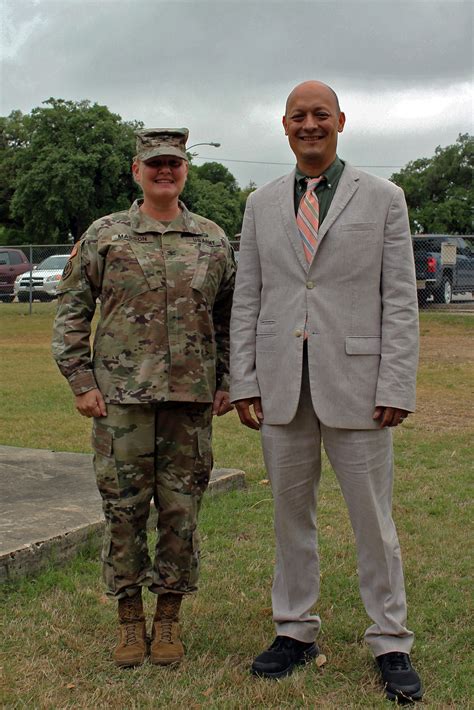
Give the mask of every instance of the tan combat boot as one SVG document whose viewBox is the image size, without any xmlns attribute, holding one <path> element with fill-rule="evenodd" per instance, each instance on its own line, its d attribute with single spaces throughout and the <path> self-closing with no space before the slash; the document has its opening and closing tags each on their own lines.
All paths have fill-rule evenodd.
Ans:
<svg viewBox="0 0 474 710">
<path fill-rule="evenodd" d="M 122 599 L 118 601 L 119 623 L 119 631 L 120 635 L 119 642 L 115 648 L 113 654 L 115 664 L 121 667 L 129 667 L 141 664 L 144 660 L 147 652 L 146 631 L 145 619 L 143 611 L 141 592 L 138 592 L 135 596 Z"/>
<path fill-rule="evenodd" d="M 182 595 L 178 594 L 167 593 L 157 597 L 157 606 L 153 624 L 152 638 L 150 649 L 150 659 L 151 663 L 159 665 L 168 665 L 180 663 L 184 656 L 184 647 L 179 637 L 180 629 L 178 621 L 180 607 L 182 599 Z"/>
</svg>

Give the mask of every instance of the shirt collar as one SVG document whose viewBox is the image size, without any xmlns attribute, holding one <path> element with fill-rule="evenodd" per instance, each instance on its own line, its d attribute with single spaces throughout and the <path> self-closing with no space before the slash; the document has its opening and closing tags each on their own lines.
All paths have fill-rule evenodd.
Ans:
<svg viewBox="0 0 474 710">
<path fill-rule="evenodd" d="M 332 164 L 324 171 L 324 175 L 326 179 L 323 183 L 323 185 L 325 181 L 329 185 L 337 178 L 339 177 L 342 172 L 344 168 L 344 163 L 337 155 Z M 305 174 L 299 170 L 298 166 L 296 166 L 295 181 L 304 189 L 307 178 L 316 176 L 309 176 Z"/>
<path fill-rule="evenodd" d="M 151 232 L 162 233 L 165 231 L 177 231 L 195 234 L 202 234 L 203 232 L 200 226 L 194 217 L 181 200 L 179 201 L 180 213 L 167 227 L 159 221 L 154 219 L 140 210 L 140 207 L 143 203 L 143 197 L 134 201 L 129 210 L 132 229 L 138 233 L 146 233 Z"/>
</svg>

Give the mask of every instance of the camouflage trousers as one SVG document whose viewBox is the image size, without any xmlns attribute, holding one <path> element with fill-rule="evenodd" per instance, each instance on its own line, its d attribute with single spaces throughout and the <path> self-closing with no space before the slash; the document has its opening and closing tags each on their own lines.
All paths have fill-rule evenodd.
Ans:
<svg viewBox="0 0 474 710">
<path fill-rule="evenodd" d="M 92 438 L 97 485 L 101 495 L 106 524 L 102 556 L 104 581 L 109 595 L 117 599 L 133 595 L 139 587 L 146 586 L 155 593 L 170 591 L 188 593 L 196 590 L 199 568 L 199 546 L 197 523 L 202 496 L 208 485 L 212 464 L 211 438 L 212 404 L 171 402 L 162 404 L 107 405 L 107 416 L 94 420 Z M 158 536 L 152 564 L 148 551 L 147 525 L 152 498 L 158 514 L 157 530 Z"/>
</svg>

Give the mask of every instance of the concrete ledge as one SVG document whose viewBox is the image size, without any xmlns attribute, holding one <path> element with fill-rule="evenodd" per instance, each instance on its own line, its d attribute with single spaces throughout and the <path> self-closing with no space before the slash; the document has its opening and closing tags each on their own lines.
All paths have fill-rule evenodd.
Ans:
<svg viewBox="0 0 474 710">
<path fill-rule="evenodd" d="M 0 584 L 15 580 L 21 577 L 31 576 L 40 572 L 51 564 L 59 566 L 71 559 L 83 548 L 88 544 L 98 544 L 102 536 L 105 524 L 103 521 L 82 526 L 46 540 L 34 542 L 10 553 L 4 553 L 0 555 Z"/>
<path fill-rule="evenodd" d="M 50 564 L 60 564 L 72 558 L 87 543 L 96 543 L 101 537 L 104 527 L 101 499 L 96 487 L 92 464 L 92 455 L 0 446 L 0 482 L 2 493 L 0 505 L 0 583 L 36 573 Z M 245 472 L 235 469 L 213 469 L 207 494 L 213 495 L 245 486 Z M 149 522 L 150 528 L 156 524 L 156 512 L 152 511 Z"/>
</svg>

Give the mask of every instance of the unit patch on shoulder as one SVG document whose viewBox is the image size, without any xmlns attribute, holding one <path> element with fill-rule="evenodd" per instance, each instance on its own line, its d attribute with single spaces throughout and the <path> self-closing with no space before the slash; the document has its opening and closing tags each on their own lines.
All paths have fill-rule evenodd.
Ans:
<svg viewBox="0 0 474 710">
<path fill-rule="evenodd" d="M 64 268 L 62 273 L 61 280 L 63 281 L 68 278 L 71 273 L 73 269 L 73 265 L 72 261 L 78 252 L 79 248 L 79 242 L 76 242 L 74 245 L 72 250 L 69 256 L 69 259 L 66 264 Z"/>
<path fill-rule="evenodd" d="M 63 292 L 75 288 L 80 281 L 81 267 L 81 259 L 80 255 L 81 247 L 81 242 L 77 242 L 74 246 L 67 262 L 63 270 L 61 278 L 57 286 L 57 291 L 58 295 Z"/>
<path fill-rule="evenodd" d="M 71 259 L 69 259 L 64 268 L 61 278 L 63 281 L 72 273 L 73 269 L 73 265 Z"/>
</svg>

